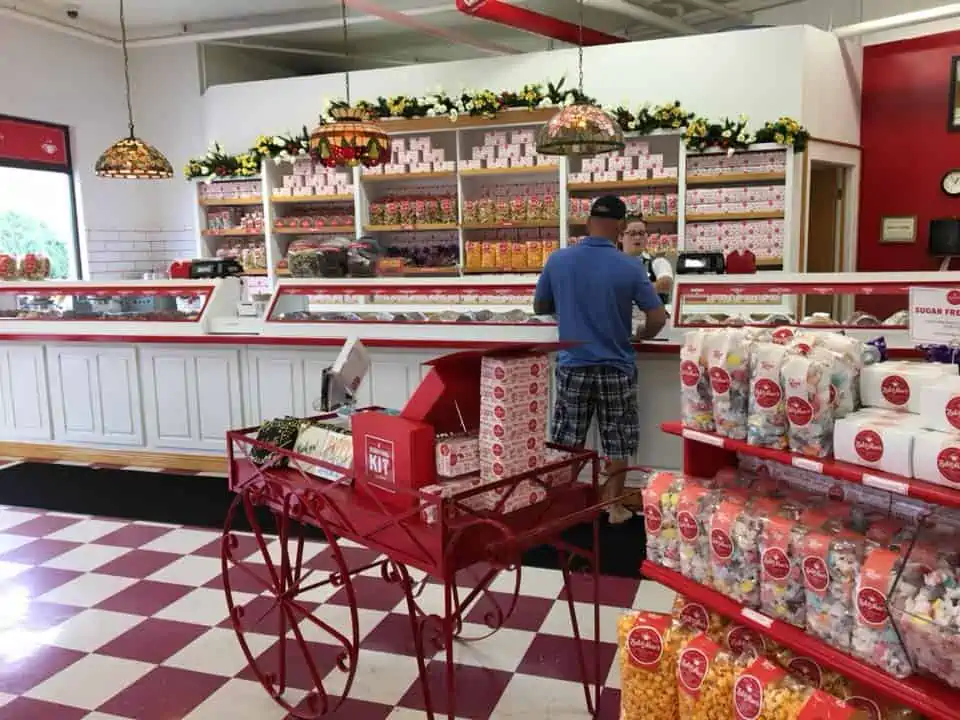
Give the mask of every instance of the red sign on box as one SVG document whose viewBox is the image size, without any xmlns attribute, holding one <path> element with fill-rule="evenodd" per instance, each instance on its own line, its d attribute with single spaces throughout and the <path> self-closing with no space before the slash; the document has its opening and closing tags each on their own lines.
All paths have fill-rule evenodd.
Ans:
<svg viewBox="0 0 960 720">
<path fill-rule="evenodd" d="M 366 465 L 368 477 L 385 489 L 396 487 L 395 470 L 395 455 L 393 442 L 373 436 L 367 435 L 365 439 L 366 449 Z"/>
<path fill-rule="evenodd" d="M 68 141 L 66 127 L 4 117 L 0 117 L 0 159 L 36 163 L 69 169 L 67 146 Z"/>
</svg>

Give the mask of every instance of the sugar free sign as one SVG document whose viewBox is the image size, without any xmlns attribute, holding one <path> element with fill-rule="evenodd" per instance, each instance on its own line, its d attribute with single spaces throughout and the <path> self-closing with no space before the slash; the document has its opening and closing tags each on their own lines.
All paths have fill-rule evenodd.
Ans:
<svg viewBox="0 0 960 720">
<path fill-rule="evenodd" d="M 960 337 L 960 287 L 940 288 L 910 287 L 909 325 L 910 337 L 915 344 L 950 344 Z"/>
</svg>

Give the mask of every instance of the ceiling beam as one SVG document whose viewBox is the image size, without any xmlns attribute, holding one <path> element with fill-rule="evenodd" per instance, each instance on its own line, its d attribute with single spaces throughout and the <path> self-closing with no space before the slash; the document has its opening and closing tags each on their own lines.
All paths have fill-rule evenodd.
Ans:
<svg viewBox="0 0 960 720">
<path fill-rule="evenodd" d="M 713 0 L 682 0 L 683 2 L 713 12 L 713 13 L 737 20 L 744 23 L 752 23 L 753 17 L 749 13 L 743 12 L 724 3 Z"/>
<path fill-rule="evenodd" d="M 213 41 L 209 45 L 278 53 L 306 56 L 345 59 L 377 63 L 392 66 L 401 66 L 410 65 L 414 61 L 382 56 L 372 56 L 364 54 L 359 54 L 293 47 L 278 45 L 247 43 L 235 41 Z"/>
<path fill-rule="evenodd" d="M 667 17 L 649 9 L 621 0 L 584 0 L 585 4 L 617 14 L 624 15 L 675 34 L 684 35 L 701 34 L 700 30 L 688 24 L 676 19 Z"/>
</svg>

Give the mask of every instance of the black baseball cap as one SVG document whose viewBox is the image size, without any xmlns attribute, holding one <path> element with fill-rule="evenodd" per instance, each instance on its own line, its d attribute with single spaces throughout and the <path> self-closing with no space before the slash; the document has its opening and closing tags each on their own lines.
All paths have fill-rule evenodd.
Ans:
<svg viewBox="0 0 960 720">
<path fill-rule="evenodd" d="M 593 204 L 590 211 L 590 217 L 603 218 L 617 220 L 623 220 L 626 216 L 627 211 L 625 203 L 618 197 L 614 195 L 605 195 L 596 199 Z"/>
</svg>

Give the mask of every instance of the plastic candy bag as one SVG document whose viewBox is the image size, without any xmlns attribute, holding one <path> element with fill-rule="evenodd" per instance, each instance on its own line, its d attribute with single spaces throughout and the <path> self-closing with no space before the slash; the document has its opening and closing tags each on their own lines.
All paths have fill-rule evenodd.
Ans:
<svg viewBox="0 0 960 720">
<path fill-rule="evenodd" d="M 842 651 L 849 652 L 852 636 L 855 610 L 854 603 L 854 594 L 863 559 L 865 541 L 863 537 L 835 527 L 811 528 L 802 543 L 803 568 L 806 608 L 806 631 Z"/>
<path fill-rule="evenodd" d="M 900 567 L 901 559 L 899 552 L 882 548 L 875 548 L 867 553 L 859 574 L 855 590 L 856 611 L 851 646 L 854 655 L 884 670 L 895 677 L 904 678 L 912 674 L 912 667 L 888 612 L 886 600 Z"/>
<path fill-rule="evenodd" d="M 679 535 L 677 527 L 677 506 L 681 489 L 684 487 L 684 479 L 667 472 L 658 472 L 652 477 L 642 492 L 644 511 L 644 519 L 647 538 L 647 556 L 653 562 L 673 570 L 679 569 Z"/>
<path fill-rule="evenodd" d="M 773 343 L 759 343 L 753 347 L 750 357 L 750 392 L 748 410 L 747 442 L 752 445 L 780 449 L 786 449 L 788 445 L 787 437 L 788 425 L 785 403 L 785 395 L 781 382 L 781 369 L 788 350 L 784 346 Z"/>
<path fill-rule="evenodd" d="M 747 417 L 749 386 L 749 344 L 746 333 L 741 329 L 730 329 L 713 334 L 707 342 L 707 369 L 711 386 L 713 413 L 716 431 L 719 435 L 743 441 L 747 436 Z"/>
<path fill-rule="evenodd" d="M 680 352 L 681 406 L 683 426 L 697 430 L 711 432 L 715 430 L 712 395 L 706 362 L 706 346 L 709 335 L 704 329 L 687 332 Z"/>
<path fill-rule="evenodd" d="M 803 628 L 805 624 L 806 611 L 805 592 L 802 569 L 802 542 L 808 531 L 800 521 L 802 509 L 794 503 L 785 503 L 778 512 L 761 520 L 763 527 L 760 537 L 761 575 L 761 610 L 772 617 Z"/>
<path fill-rule="evenodd" d="M 790 355 L 784 363 L 782 370 L 782 383 L 785 393 L 786 411 L 788 422 L 788 440 L 790 450 L 813 457 L 826 457 L 832 452 L 834 415 L 831 398 L 830 368 L 816 358 L 800 355 Z"/>
<path fill-rule="evenodd" d="M 717 506 L 710 519 L 711 571 L 713 588 L 745 606 L 756 609 L 760 604 L 760 568 L 759 537 L 762 526 L 761 518 L 773 511 L 776 505 L 775 501 L 765 498 L 759 498 L 748 502 L 743 496 L 731 495 Z"/>
</svg>

